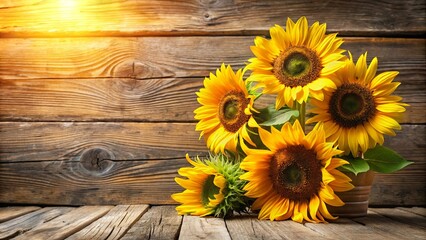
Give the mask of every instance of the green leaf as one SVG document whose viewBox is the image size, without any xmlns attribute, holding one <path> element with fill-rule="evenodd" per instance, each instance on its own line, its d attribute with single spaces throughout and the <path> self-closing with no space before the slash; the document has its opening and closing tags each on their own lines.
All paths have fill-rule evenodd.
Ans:
<svg viewBox="0 0 426 240">
<path fill-rule="evenodd" d="M 253 115 L 255 118 L 257 122 L 263 122 L 269 120 L 276 111 L 274 106 L 272 105 L 268 105 L 267 107 L 260 109 L 257 110 L 259 111 L 258 113 L 254 113 Z"/>
<path fill-rule="evenodd" d="M 264 126 L 270 126 L 283 124 L 287 122 L 292 118 L 290 117 L 297 117 L 299 116 L 299 112 L 296 110 L 287 109 L 283 109 L 271 113 L 269 119 L 259 124 L 259 125 Z"/>
<path fill-rule="evenodd" d="M 355 174 L 356 175 L 359 173 L 367 172 L 370 168 L 369 164 L 364 160 L 366 159 L 358 158 L 354 158 L 351 156 L 345 156 L 340 158 L 344 159 L 350 163 L 342 166 L 341 167 L 343 170 L 351 172 Z"/>
<path fill-rule="evenodd" d="M 408 161 L 394 151 L 390 149 L 379 145 L 374 148 L 367 151 L 364 155 L 365 160 L 367 161 L 371 169 L 374 171 L 382 173 L 391 173 L 399 170 L 413 163 L 413 162 Z"/>
</svg>

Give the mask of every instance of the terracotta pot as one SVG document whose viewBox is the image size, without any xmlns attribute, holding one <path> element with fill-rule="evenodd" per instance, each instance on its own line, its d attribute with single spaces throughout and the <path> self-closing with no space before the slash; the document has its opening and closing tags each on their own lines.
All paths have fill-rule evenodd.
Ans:
<svg viewBox="0 0 426 240">
<path fill-rule="evenodd" d="M 367 172 L 356 175 L 349 173 L 344 173 L 352 179 L 352 183 L 355 187 L 351 190 L 346 192 L 335 192 L 341 199 L 346 205 L 339 207 L 328 206 L 330 213 L 334 216 L 345 217 L 349 218 L 360 217 L 366 216 L 368 208 L 370 191 L 374 180 L 375 172 L 371 171 L 367 171 Z"/>
</svg>

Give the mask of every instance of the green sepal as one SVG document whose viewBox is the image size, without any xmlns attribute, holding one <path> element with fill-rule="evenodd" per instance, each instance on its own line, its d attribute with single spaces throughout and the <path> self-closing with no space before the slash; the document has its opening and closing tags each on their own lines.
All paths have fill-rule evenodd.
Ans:
<svg viewBox="0 0 426 240">
<path fill-rule="evenodd" d="M 242 212 L 246 211 L 249 205 L 249 201 L 250 199 L 245 196 L 245 190 L 242 190 L 247 183 L 247 181 L 239 178 L 245 172 L 239 167 L 241 160 L 239 155 L 225 155 L 220 153 L 216 155 L 211 155 L 206 162 L 206 164 L 212 167 L 226 179 L 227 185 L 223 193 L 224 195 L 224 200 L 217 206 L 214 209 L 213 215 L 216 217 L 220 217 L 225 218 L 231 216 L 235 210 L 235 212 Z"/>
<path fill-rule="evenodd" d="M 400 155 L 394 151 L 386 147 L 378 145 L 375 148 L 367 150 L 364 155 L 365 160 L 369 165 L 371 170 L 381 173 L 391 173 L 399 170 L 413 163 L 413 162 L 408 161 Z"/>
<path fill-rule="evenodd" d="M 347 155 L 349 156 L 343 156 L 339 157 L 349 162 L 349 164 L 342 165 L 341 167 L 340 167 L 342 171 L 349 172 L 351 172 L 356 175 L 359 173 L 367 172 L 370 168 L 369 164 L 364 160 L 366 159 L 359 158 L 355 158 L 351 155 Z"/>
<path fill-rule="evenodd" d="M 219 193 L 220 189 L 214 184 L 214 180 L 215 176 L 214 175 L 210 175 L 206 180 L 203 185 L 202 191 L 201 192 L 202 196 L 201 197 L 203 205 L 207 205 L 209 203 L 210 199 L 214 199 L 214 195 Z"/>
</svg>

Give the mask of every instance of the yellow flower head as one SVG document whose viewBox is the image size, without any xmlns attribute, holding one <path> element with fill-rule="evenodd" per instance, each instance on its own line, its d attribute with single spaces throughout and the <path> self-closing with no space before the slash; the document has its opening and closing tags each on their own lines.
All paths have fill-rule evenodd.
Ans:
<svg viewBox="0 0 426 240">
<path fill-rule="evenodd" d="M 244 193 L 242 189 L 246 181 L 239 178 L 243 172 L 239 167 L 239 163 L 232 163 L 228 158 L 223 155 L 218 155 L 202 162 L 198 157 L 196 161 L 191 160 L 187 154 L 185 159 L 194 167 L 187 167 L 181 168 L 178 173 L 187 179 L 176 177 L 175 181 L 186 190 L 180 193 L 172 194 L 172 198 L 183 205 L 176 207 L 179 215 L 188 214 L 198 216 L 204 216 L 211 215 L 223 217 L 233 213 L 231 211 L 240 211 L 244 209 L 246 205 L 245 200 Z"/>
<path fill-rule="evenodd" d="M 316 22 L 309 27 L 306 17 L 302 17 L 295 23 L 288 17 L 285 31 L 281 26 L 276 25 L 270 29 L 271 40 L 260 37 L 255 37 L 255 46 L 250 47 L 255 57 L 250 59 L 246 69 L 252 70 L 252 75 L 246 80 L 260 83 L 264 93 L 268 93 L 277 94 L 275 108 L 278 109 L 285 105 L 292 107 L 295 100 L 300 103 L 306 102 L 309 96 L 319 99 L 323 98 L 322 88 L 335 88 L 335 84 L 327 77 L 342 66 L 343 50 L 339 48 L 343 41 L 342 39 L 335 36 L 338 34 L 325 34 L 327 25 Z"/>
<path fill-rule="evenodd" d="M 243 149 L 247 155 L 241 164 L 241 168 L 248 171 L 240 177 L 248 182 L 244 188 L 248 197 L 256 199 L 252 206 L 253 211 L 260 209 L 258 219 L 283 220 L 290 218 L 300 223 L 304 220 L 312 222 L 324 222 L 328 219 L 336 219 L 328 212 L 326 203 L 333 206 L 340 206 L 345 205 L 335 193 L 352 189 L 353 185 L 349 183 L 351 179 L 335 168 L 348 163 L 344 160 L 333 157 L 342 152 L 333 147 L 333 143 L 325 142 L 325 135 L 322 124 L 318 124 L 309 134 L 305 135 L 298 121 L 293 124 L 287 122 L 280 131 L 272 127 L 270 132 L 259 128 L 259 135 L 268 150 L 258 149 L 251 149 L 242 144 Z"/>
<path fill-rule="evenodd" d="M 197 93 L 198 101 L 202 106 L 198 108 L 194 111 L 195 115 L 195 119 L 199 120 L 196 126 L 196 130 L 201 131 L 200 137 L 204 135 L 206 139 L 207 145 L 211 151 L 215 153 L 222 152 L 226 149 L 235 152 L 240 134 L 246 141 L 252 142 L 247 132 L 247 125 L 253 126 L 257 125 L 252 116 L 253 104 L 255 96 L 249 93 L 243 80 L 243 72 L 240 68 L 235 74 L 229 64 L 226 68 L 224 64 L 216 71 L 216 75 L 211 73 L 209 77 L 204 79 L 204 87 Z"/>
<path fill-rule="evenodd" d="M 200 161 L 192 161 L 187 154 L 186 157 L 187 161 L 194 167 L 187 167 L 179 169 L 179 174 L 182 176 L 187 177 L 187 179 L 177 178 L 174 179 L 179 185 L 186 189 L 181 193 L 172 194 L 172 198 L 176 201 L 183 204 L 179 206 L 176 209 L 180 215 L 187 214 L 199 216 L 204 216 L 213 214 L 215 212 L 215 208 L 224 198 L 223 192 L 225 188 L 226 182 L 225 178 L 212 167 Z"/>
<path fill-rule="evenodd" d="M 327 140 L 335 142 L 347 155 L 350 151 L 354 157 L 358 157 L 360 152 L 365 152 L 367 149 L 372 148 L 378 144 L 382 145 L 384 141 L 384 134 L 395 136 L 394 128 L 397 130 L 402 129 L 396 119 L 399 119 L 404 111 L 407 104 L 401 103 L 402 97 L 391 95 L 400 84 L 399 82 L 393 82 L 394 78 L 399 74 L 395 71 L 389 71 L 376 75 L 378 63 L 377 57 L 373 59 L 368 67 L 366 62 L 367 54 L 361 54 L 355 66 L 351 54 L 349 59 L 345 61 L 345 66 L 336 72 L 332 78 L 337 88 L 326 91 L 324 101 L 312 100 L 312 104 L 316 107 L 311 111 L 317 115 L 307 120 L 308 123 L 322 121 L 324 124 Z"/>
</svg>

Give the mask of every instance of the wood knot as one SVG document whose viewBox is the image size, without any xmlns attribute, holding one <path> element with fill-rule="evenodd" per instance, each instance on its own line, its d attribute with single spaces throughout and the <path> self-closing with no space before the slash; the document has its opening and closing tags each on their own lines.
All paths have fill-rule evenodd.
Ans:
<svg viewBox="0 0 426 240">
<path fill-rule="evenodd" d="M 84 169 L 93 174 L 102 174 L 108 172 L 114 164 L 111 160 L 115 159 L 114 158 L 114 155 L 110 152 L 107 150 L 100 148 L 94 148 L 84 151 L 80 159 L 80 163 Z"/>
</svg>

